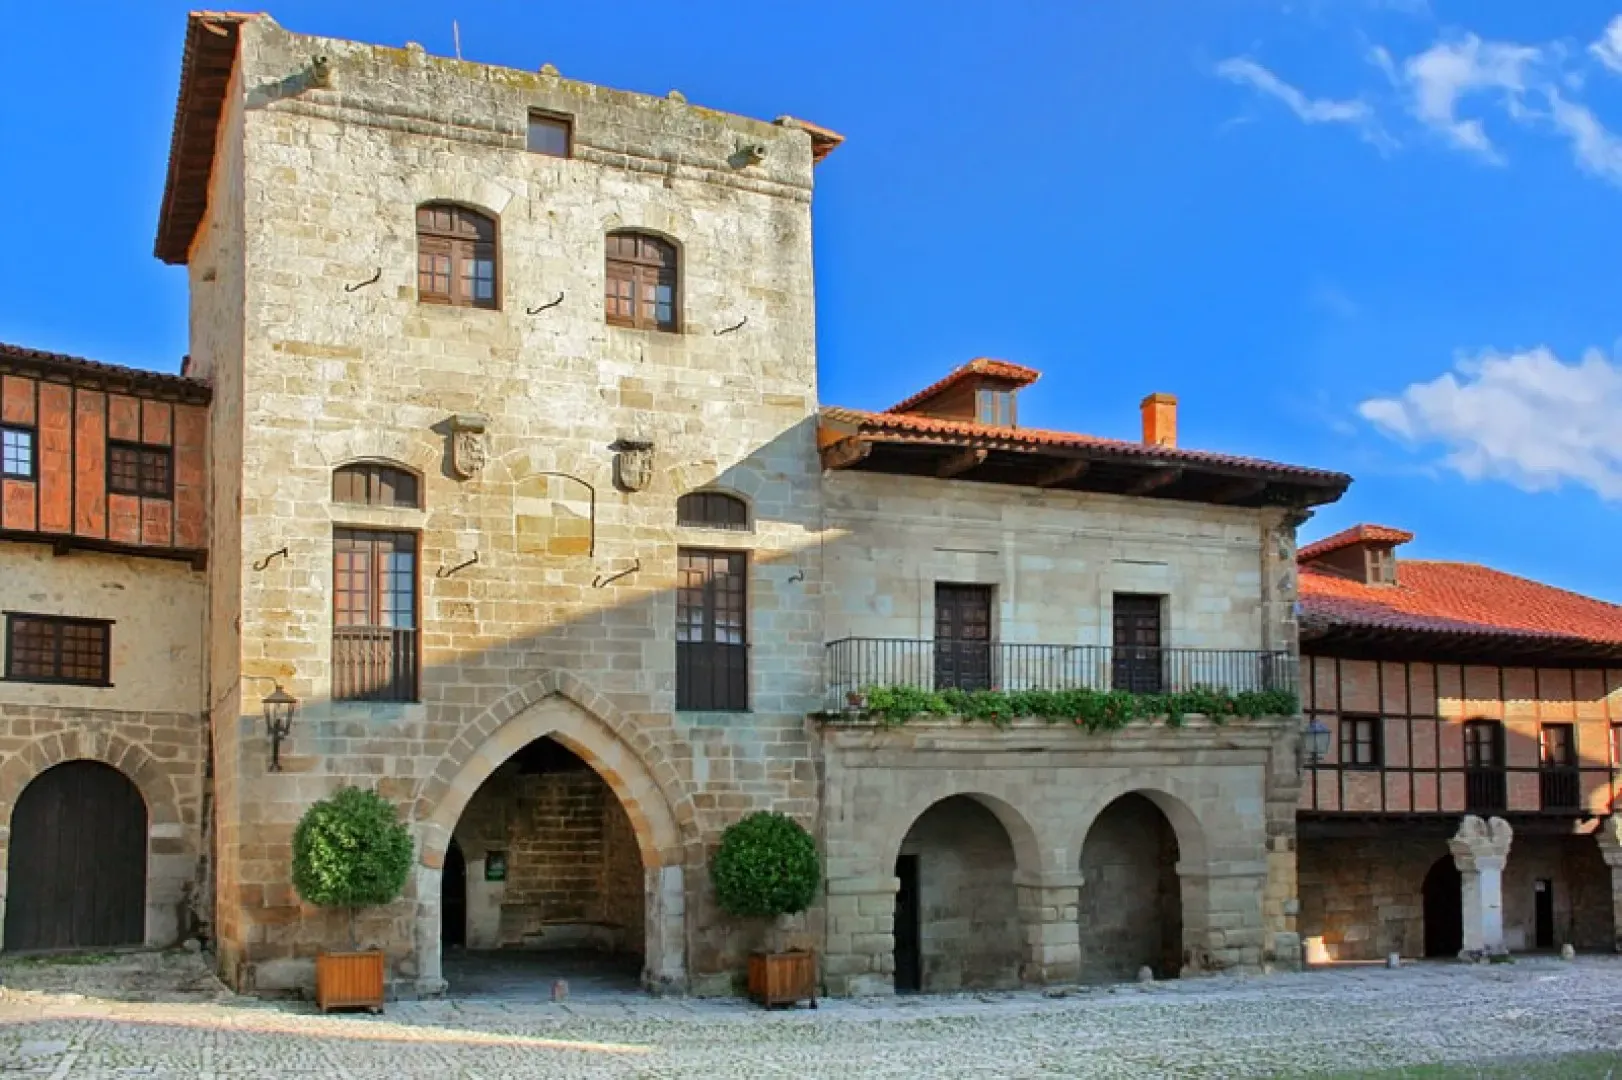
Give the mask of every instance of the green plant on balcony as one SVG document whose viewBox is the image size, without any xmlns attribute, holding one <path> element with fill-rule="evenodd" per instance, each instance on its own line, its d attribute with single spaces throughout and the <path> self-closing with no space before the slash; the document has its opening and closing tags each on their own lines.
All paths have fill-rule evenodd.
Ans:
<svg viewBox="0 0 1622 1080">
<path fill-rule="evenodd" d="M 885 726 L 896 726 L 919 716 L 958 717 L 967 722 L 981 722 L 1004 728 L 1018 718 L 1038 718 L 1054 724 L 1069 723 L 1092 732 L 1119 730 L 1135 720 L 1163 719 L 1172 727 L 1180 726 L 1187 715 L 1203 715 L 1219 725 L 1231 717 L 1294 716 L 1300 710 L 1297 694 L 1286 690 L 1238 691 L 1202 687 L 1173 693 L 1140 693 L 1086 689 L 1058 690 L 932 690 L 903 686 L 864 688 L 862 716 Z"/>
</svg>

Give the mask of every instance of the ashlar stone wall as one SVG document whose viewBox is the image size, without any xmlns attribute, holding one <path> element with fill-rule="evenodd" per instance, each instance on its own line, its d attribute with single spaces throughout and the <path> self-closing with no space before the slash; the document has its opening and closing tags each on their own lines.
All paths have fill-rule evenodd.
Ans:
<svg viewBox="0 0 1622 1080">
<path fill-rule="evenodd" d="M 235 984 L 282 990 L 309 983 L 314 953 L 343 934 L 340 919 L 301 907 L 288 884 L 289 835 L 303 809 L 344 782 L 374 785 L 397 802 L 417 833 L 420 865 L 406 897 L 363 922 L 366 939 L 386 947 L 397 983 L 439 986 L 439 870 L 458 815 L 481 783 L 526 741 L 551 733 L 582 754 L 624 802 L 642 853 L 650 984 L 728 990 L 753 939 L 714 912 L 703 861 L 722 828 L 750 809 L 775 808 L 814 821 L 817 782 L 803 721 L 821 695 L 820 491 L 814 442 L 815 370 L 810 224 L 811 150 L 807 132 L 565 79 L 290 33 L 263 17 L 245 23 L 212 183 L 221 198 L 193 252 L 194 354 L 218 386 L 215 511 L 240 494 L 240 525 L 219 531 L 212 583 L 211 699 L 225 731 L 217 741 L 221 827 L 222 965 Z M 340 525 L 405 530 L 418 535 L 421 700 L 393 705 L 332 702 L 332 533 Z M 676 555 L 682 546 L 743 551 L 748 555 L 751 711 L 746 717 L 675 712 Z M 497 311 L 418 302 L 415 210 L 447 199 L 498 220 L 500 260 Z M 663 235 L 680 249 L 679 333 L 628 329 L 604 323 L 604 234 L 622 227 Z M 331 470 L 358 459 L 396 463 L 422 476 L 422 510 L 333 505 Z M 705 486 L 735 492 L 751 506 L 747 533 L 677 528 L 675 499 Z M 274 678 L 305 702 L 280 775 L 267 773 L 258 704 Z M 573 117 L 574 157 L 562 160 L 524 151 L 530 108 Z M 482 465 L 464 480 L 450 466 L 453 416 L 483 416 Z M 652 442 L 652 468 L 645 485 L 623 485 L 614 447 L 629 439 Z M 328 58 L 329 83 L 311 82 L 313 57 Z M 738 154 L 745 143 L 767 148 L 761 165 Z"/>
</svg>

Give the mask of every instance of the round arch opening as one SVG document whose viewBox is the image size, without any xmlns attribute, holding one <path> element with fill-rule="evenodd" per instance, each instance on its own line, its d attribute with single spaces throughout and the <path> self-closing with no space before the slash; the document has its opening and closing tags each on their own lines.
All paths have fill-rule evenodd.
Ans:
<svg viewBox="0 0 1622 1080">
<path fill-rule="evenodd" d="M 894 871 L 899 881 L 894 922 L 895 987 L 899 991 L 944 992 L 965 989 L 1017 987 L 1022 957 L 1022 935 L 1015 875 L 1017 861 L 1014 841 L 998 814 L 973 795 L 954 795 L 932 804 L 911 825 L 901 843 Z"/>
<path fill-rule="evenodd" d="M 1079 867 L 1082 877 L 1078 908 L 1081 977 L 1088 981 L 1104 982 L 1131 979 L 1145 966 L 1158 978 L 1176 978 L 1183 968 L 1183 897 L 1177 868 L 1181 855 L 1177 832 L 1159 805 L 1143 793 L 1128 793 L 1109 803 L 1092 823 L 1083 842 Z"/>
</svg>

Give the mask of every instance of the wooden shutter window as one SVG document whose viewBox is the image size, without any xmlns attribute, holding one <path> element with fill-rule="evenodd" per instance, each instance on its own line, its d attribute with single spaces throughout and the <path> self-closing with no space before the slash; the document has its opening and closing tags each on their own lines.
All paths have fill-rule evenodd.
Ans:
<svg viewBox="0 0 1622 1080">
<path fill-rule="evenodd" d="M 677 505 L 677 522 L 680 527 L 708 528 L 732 531 L 750 531 L 748 508 L 742 499 L 722 492 L 695 492 L 679 497 Z"/>
<path fill-rule="evenodd" d="M 677 332 L 678 258 L 674 245 L 658 237 L 636 232 L 615 232 L 606 237 L 605 318 L 609 324 L 670 332 Z"/>
<path fill-rule="evenodd" d="M 110 621 L 54 616 L 8 613 L 6 621 L 6 678 L 15 681 L 69 684 L 110 687 Z"/>
<path fill-rule="evenodd" d="M 415 509 L 421 509 L 420 484 L 417 476 L 403 469 L 378 463 L 358 463 L 339 467 L 333 474 L 333 501 L 337 503 Z"/>
<path fill-rule="evenodd" d="M 417 539 L 414 533 L 348 529 L 334 530 L 332 699 L 336 700 L 415 701 L 418 697 L 417 587 Z"/>
<path fill-rule="evenodd" d="M 419 298 L 422 302 L 495 309 L 499 307 L 498 294 L 496 227 L 495 220 L 476 211 L 449 204 L 428 204 L 417 209 L 417 231 L 419 262 Z"/>
<path fill-rule="evenodd" d="M 110 493 L 160 498 L 172 498 L 172 453 L 171 448 L 121 442 L 109 442 L 107 453 L 107 488 Z"/>
<path fill-rule="evenodd" d="M 747 563 L 744 553 L 683 550 L 678 552 L 677 635 L 677 710 L 747 711 L 749 707 L 747 633 Z"/>
</svg>

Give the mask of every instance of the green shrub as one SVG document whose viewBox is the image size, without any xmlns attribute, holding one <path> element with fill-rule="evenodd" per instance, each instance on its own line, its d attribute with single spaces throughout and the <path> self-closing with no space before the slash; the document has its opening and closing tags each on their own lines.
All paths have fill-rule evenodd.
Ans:
<svg viewBox="0 0 1622 1080">
<path fill-rule="evenodd" d="M 401 894 L 411 867 L 413 847 L 408 828 L 399 821 L 395 806 L 374 791 L 344 786 L 327 799 L 311 805 L 298 824 L 293 837 L 292 881 L 304 901 L 321 906 L 349 909 L 351 948 L 354 944 L 354 914 L 357 908 L 388 904 Z"/>
<path fill-rule="evenodd" d="M 793 819 L 778 813 L 755 812 L 730 825 L 723 834 L 719 848 L 711 864 L 711 875 L 720 907 L 736 917 L 771 917 L 802 912 L 812 904 L 820 878 L 820 862 L 813 837 Z"/>
</svg>

